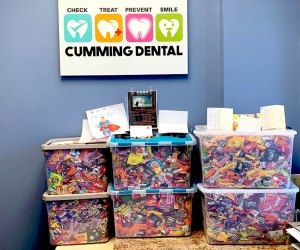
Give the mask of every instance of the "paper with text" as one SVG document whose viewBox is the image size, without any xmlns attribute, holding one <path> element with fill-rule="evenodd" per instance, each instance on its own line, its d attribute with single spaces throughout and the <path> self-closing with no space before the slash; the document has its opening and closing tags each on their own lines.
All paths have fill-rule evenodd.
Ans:
<svg viewBox="0 0 300 250">
<path fill-rule="evenodd" d="M 152 126 L 130 126 L 130 137 L 133 138 L 149 138 L 153 136 L 152 131 Z"/>
<path fill-rule="evenodd" d="M 233 109 L 229 108 L 207 108 L 207 129 L 210 130 L 227 130 L 232 131 L 233 129 Z"/>
<path fill-rule="evenodd" d="M 245 115 L 240 115 L 238 125 L 236 131 L 261 131 L 261 120 L 258 118 L 253 117 Z"/>
<path fill-rule="evenodd" d="M 164 110 L 159 110 L 158 132 L 159 133 L 188 133 L 188 111 L 184 111 Z"/>
<path fill-rule="evenodd" d="M 262 130 L 275 129 L 286 129 L 285 113 L 284 106 L 282 105 L 273 105 L 269 106 L 261 107 L 260 110 L 261 114 Z"/>
</svg>

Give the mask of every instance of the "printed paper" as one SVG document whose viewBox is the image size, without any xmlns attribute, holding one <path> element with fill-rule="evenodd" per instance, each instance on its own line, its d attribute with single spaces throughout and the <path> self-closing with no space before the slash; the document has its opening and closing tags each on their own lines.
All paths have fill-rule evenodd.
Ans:
<svg viewBox="0 0 300 250">
<path fill-rule="evenodd" d="M 93 137 L 97 139 L 100 138 L 107 137 L 112 134 L 122 134 L 129 130 L 128 121 L 123 103 L 118 104 L 100 108 L 92 110 L 86 111 L 87 116 L 90 130 Z"/>
<path fill-rule="evenodd" d="M 130 126 L 130 137 L 133 138 L 149 138 L 153 136 L 152 131 L 152 127 L 150 126 Z"/>
<path fill-rule="evenodd" d="M 183 111 L 163 110 L 159 110 L 158 133 L 188 133 L 188 124 L 187 126 L 188 120 L 188 113 L 187 111 Z"/>
<path fill-rule="evenodd" d="M 207 108 L 207 129 L 210 130 L 225 130 L 232 131 L 233 129 L 233 109 L 229 108 Z"/>
<path fill-rule="evenodd" d="M 253 117 L 245 115 L 241 115 L 239 118 L 238 125 L 236 131 L 261 131 L 261 120 L 258 118 Z"/>
<path fill-rule="evenodd" d="M 286 129 L 285 113 L 284 106 L 282 105 L 272 105 L 270 106 L 261 107 L 260 109 L 261 113 L 262 130 L 274 129 Z"/>
</svg>

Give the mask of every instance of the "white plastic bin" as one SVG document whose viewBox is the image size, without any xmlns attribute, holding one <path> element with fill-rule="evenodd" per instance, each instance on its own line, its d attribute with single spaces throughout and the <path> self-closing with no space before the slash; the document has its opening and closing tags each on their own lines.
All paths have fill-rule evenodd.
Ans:
<svg viewBox="0 0 300 250">
<path fill-rule="evenodd" d="M 102 193 L 80 194 L 74 195 L 50 195 L 45 191 L 43 198 L 47 205 L 50 242 L 53 245 L 69 245 L 74 244 L 97 243 L 107 242 L 109 239 L 109 234 L 108 230 L 110 199 L 108 193 Z"/>
<path fill-rule="evenodd" d="M 115 229 L 115 234 L 117 238 L 148 237 L 184 236 L 188 236 L 191 234 L 192 212 L 192 202 L 194 194 L 197 190 L 196 186 L 188 189 L 157 189 L 116 191 L 114 188 L 109 186 L 108 191 L 112 198 L 113 202 Z"/>
<path fill-rule="evenodd" d="M 62 138 L 60 139 L 53 139 L 48 141 L 44 144 L 41 147 L 44 153 L 47 178 L 48 190 L 49 194 L 57 195 L 66 194 L 73 194 L 96 193 L 107 191 L 108 182 L 107 179 L 107 163 L 110 152 L 105 143 L 90 143 L 92 144 L 79 143 L 79 138 Z"/>
<path fill-rule="evenodd" d="M 290 185 L 294 137 L 297 133 L 293 130 L 273 130 L 254 132 L 220 131 L 221 130 L 207 130 L 202 128 L 199 130 L 195 130 L 194 134 L 199 137 L 200 151 L 202 167 L 203 183 L 204 187 L 225 188 L 289 188 Z"/>
<path fill-rule="evenodd" d="M 289 222 L 293 221 L 294 217 L 296 194 L 299 190 L 292 182 L 290 189 L 227 189 L 205 188 L 202 184 L 198 184 L 198 188 L 203 194 L 202 206 L 204 221 L 203 223 L 208 243 L 211 244 L 285 244 L 289 238 L 285 231 Z"/>
</svg>

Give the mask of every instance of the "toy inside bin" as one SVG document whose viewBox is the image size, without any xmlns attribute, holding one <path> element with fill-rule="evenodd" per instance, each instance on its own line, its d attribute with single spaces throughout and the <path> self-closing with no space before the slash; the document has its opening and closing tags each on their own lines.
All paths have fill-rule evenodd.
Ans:
<svg viewBox="0 0 300 250">
<path fill-rule="evenodd" d="M 156 134 L 153 138 L 145 139 L 134 139 L 124 136 L 117 136 L 113 135 L 108 142 L 112 153 L 113 177 L 115 190 L 155 189 L 174 188 L 190 188 L 191 162 L 191 154 L 193 146 L 196 142 L 195 138 L 190 134 L 179 134 L 175 136 L 167 135 L 160 135 Z"/>
<path fill-rule="evenodd" d="M 290 184 L 293 150 L 293 143 L 294 137 L 297 133 L 293 130 L 272 130 L 253 132 L 223 131 L 217 130 L 207 130 L 202 128 L 201 130 L 195 130 L 194 134 L 199 137 L 200 151 L 202 167 L 203 183 L 204 187 L 225 188 L 289 188 Z"/>
<path fill-rule="evenodd" d="M 294 220 L 294 215 L 296 194 L 299 190 L 292 182 L 289 189 L 227 189 L 205 188 L 202 184 L 198 184 L 198 188 L 203 194 L 202 207 L 204 222 L 203 222 L 208 244 L 285 244 L 288 242 L 289 236 L 286 232 L 287 225 Z"/>
<path fill-rule="evenodd" d="M 93 193 L 106 192 L 108 183 L 107 178 L 107 166 L 109 151 L 105 143 L 97 143 L 89 144 L 79 143 L 79 138 L 64 138 L 60 139 L 56 139 L 50 140 L 41 146 L 44 153 L 47 178 L 48 190 L 49 194 L 57 195 L 64 194 L 76 194 Z"/>
<path fill-rule="evenodd" d="M 46 191 L 43 196 L 43 198 L 46 203 L 48 214 L 48 219 L 50 242 L 53 245 L 69 245 L 74 244 L 97 243 L 107 242 L 109 239 L 109 234 L 108 230 L 110 199 L 108 193 L 99 193 L 67 195 L 49 195 Z"/>
<path fill-rule="evenodd" d="M 109 186 L 108 191 L 112 198 L 113 202 L 115 229 L 115 234 L 117 238 L 148 237 L 188 236 L 191 235 L 192 211 L 192 202 L 194 194 L 197 190 L 195 186 L 188 189 L 162 189 L 132 190 L 117 191 L 112 187 Z"/>
</svg>

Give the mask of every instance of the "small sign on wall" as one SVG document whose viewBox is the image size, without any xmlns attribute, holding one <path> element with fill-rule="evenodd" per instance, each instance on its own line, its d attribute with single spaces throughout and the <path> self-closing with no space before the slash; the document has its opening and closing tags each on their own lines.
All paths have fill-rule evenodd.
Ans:
<svg viewBox="0 0 300 250">
<path fill-rule="evenodd" d="M 58 0 L 59 6 L 59 29 L 60 51 L 60 72 L 62 76 L 81 75 L 145 75 L 168 74 L 188 74 L 188 47 L 187 0 L 88 0 Z"/>
</svg>

